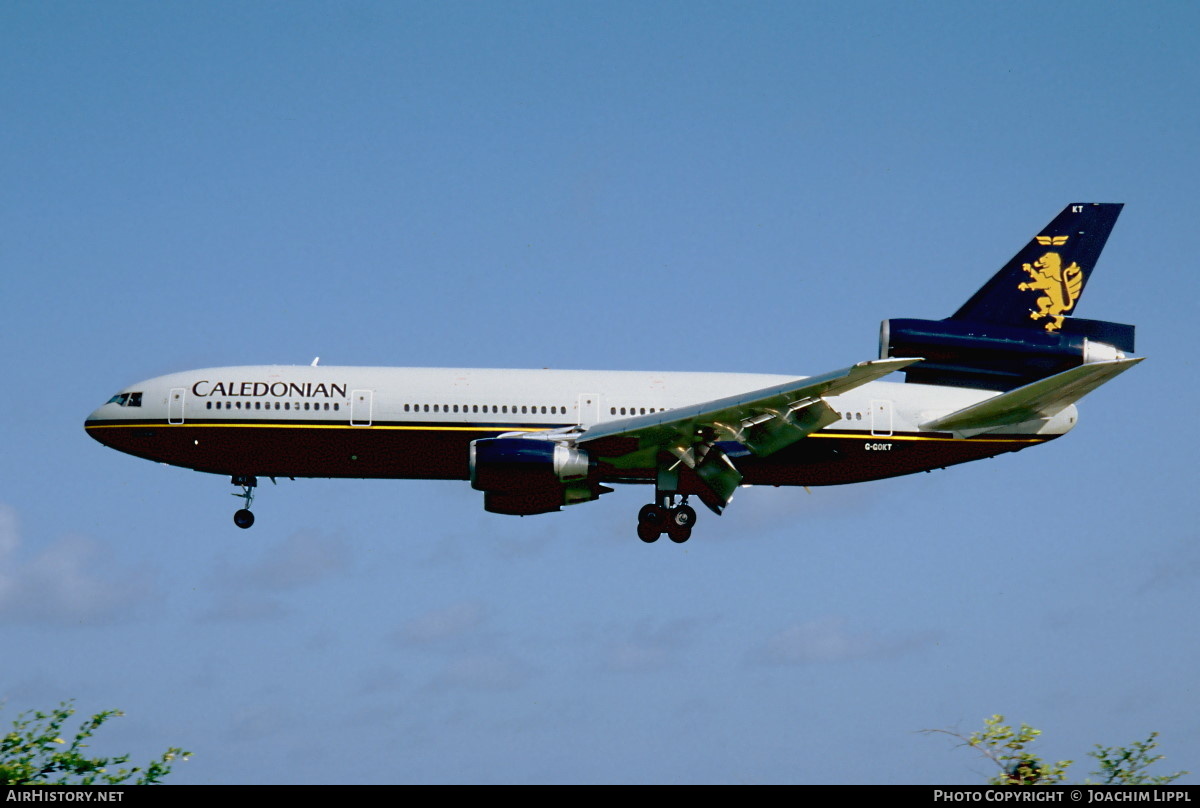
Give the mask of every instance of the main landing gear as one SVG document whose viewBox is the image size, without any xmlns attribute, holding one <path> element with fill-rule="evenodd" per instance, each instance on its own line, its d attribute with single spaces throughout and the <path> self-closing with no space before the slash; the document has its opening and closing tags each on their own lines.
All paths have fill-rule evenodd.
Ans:
<svg viewBox="0 0 1200 808">
<path fill-rule="evenodd" d="M 650 504 L 643 506 L 639 512 L 637 533 L 642 542 L 651 543 L 656 541 L 664 531 L 674 543 L 685 543 L 690 537 L 697 517 L 696 511 L 688 505 L 686 496 L 677 507 L 674 503 L 675 495 L 660 495 L 658 504 Z"/>
<path fill-rule="evenodd" d="M 231 495 L 244 499 L 246 507 L 236 511 L 233 518 L 235 523 L 239 528 L 246 529 L 254 524 L 255 518 L 250 509 L 254 496 L 254 489 L 257 485 L 257 478 L 253 476 L 232 476 L 231 484 L 241 486 L 243 493 L 236 493 Z"/>
</svg>

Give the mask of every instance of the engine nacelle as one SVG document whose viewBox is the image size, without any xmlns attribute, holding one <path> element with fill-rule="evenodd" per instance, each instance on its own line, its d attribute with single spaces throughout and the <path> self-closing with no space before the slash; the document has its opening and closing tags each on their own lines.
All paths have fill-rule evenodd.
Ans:
<svg viewBox="0 0 1200 808">
<path fill-rule="evenodd" d="M 910 319 L 883 320 L 880 335 L 880 357 L 922 357 L 926 360 L 904 370 L 907 382 L 968 387 L 1006 391 L 1086 363 L 1122 358 L 1134 349 L 1134 327 L 1117 323 L 1064 317 L 1061 331 L 1051 332 L 1036 328 L 1022 328 L 992 323 L 950 319 L 937 321 Z"/>
<path fill-rule="evenodd" d="M 490 438 L 471 442 L 470 471 L 472 488 L 485 492 L 485 509 L 492 512 L 517 515 L 528 515 L 559 510 L 563 506 L 594 500 L 607 489 L 596 483 L 595 461 L 587 452 L 552 441 L 523 438 Z"/>
</svg>

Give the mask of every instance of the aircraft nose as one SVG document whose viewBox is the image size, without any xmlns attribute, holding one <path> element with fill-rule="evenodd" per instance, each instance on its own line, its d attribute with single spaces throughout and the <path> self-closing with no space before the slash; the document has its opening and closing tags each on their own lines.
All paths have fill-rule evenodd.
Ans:
<svg viewBox="0 0 1200 808">
<path fill-rule="evenodd" d="M 101 443 L 105 443 L 101 438 L 102 429 L 97 429 L 101 422 L 109 420 L 109 415 L 105 412 L 109 405 L 102 405 L 87 416 L 84 423 L 85 432 L 94 439 Z"/>
</svg>

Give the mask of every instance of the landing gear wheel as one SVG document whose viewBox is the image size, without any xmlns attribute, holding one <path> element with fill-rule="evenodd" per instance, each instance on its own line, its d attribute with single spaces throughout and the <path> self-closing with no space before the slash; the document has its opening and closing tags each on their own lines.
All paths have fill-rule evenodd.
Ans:
<svg viewBox="0 0 1200 808">
<path fill-rule="evenodd" d="M 647 504 L 640 509 L 638 516 L 638 521 L 639 525 L 647 524 L 650 525 L 660 525 L 664 523 L 667 515 L 667 510 L 659 505 L 653 504 Z"/>
<path fill-rule="evenodd" d="M 247 509 L 241 509 L 236 511 L 233 518 L 235 523 L 239 528 L 246 529 L 253 525 L 255 518 L 253 513 Z"/>
<path fill-rule="evenodd" d="M 674 525 L 679 528 L 686 528 L 689 532 L 696 522 L 697 516 L 696 511 L 688 505 L 682 505 L 672 511 L 670 521 Z"/>
<path fill-rule="evenodd" d="M 668 510 L 656 504 L 648 504 L 641 508 L 638 515 L 638 524 L 637 533 L 642 542 L 651 543 L 655 542 L 668 526 Z"/>
<path fill-rule="evenodd" d="M 672 522 L 667 529 L 667 533 L 672 542 L 679 544 L 686 542 L 691 536 L 692 531 L 691 527 L 680 527 Z"/>
</svg>

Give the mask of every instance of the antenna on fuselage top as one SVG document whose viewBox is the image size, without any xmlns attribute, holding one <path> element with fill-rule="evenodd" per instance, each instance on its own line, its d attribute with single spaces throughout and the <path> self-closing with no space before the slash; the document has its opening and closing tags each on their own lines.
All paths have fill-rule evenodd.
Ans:
<svg viewBox="0 0 1200 808">
<path fill-rule="evenodd" d="M 320 359 L 320 357 L 316 355 L 310 365 L 312 367 L 317 367 Z"/>
</svg>

